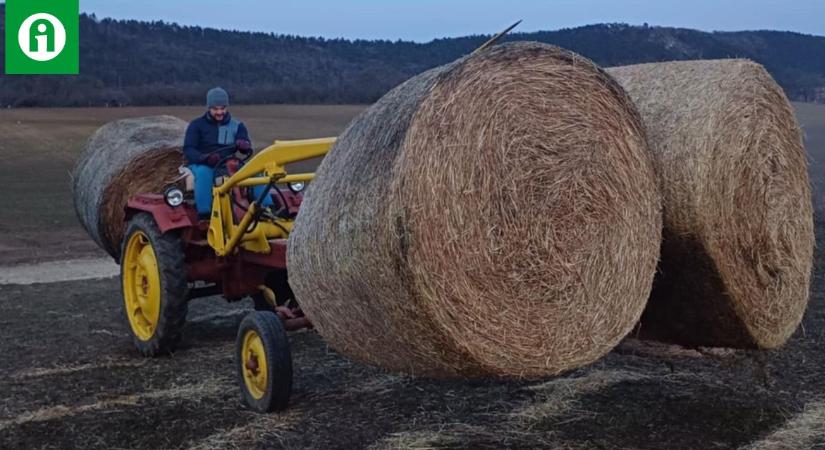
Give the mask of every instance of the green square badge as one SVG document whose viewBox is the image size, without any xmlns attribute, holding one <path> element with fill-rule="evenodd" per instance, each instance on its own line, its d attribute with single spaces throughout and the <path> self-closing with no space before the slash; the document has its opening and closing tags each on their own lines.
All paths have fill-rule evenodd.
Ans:
<svg viewBox="0 0 825 450">
<path fill-rule="evenodd" d="M 79 0 L 6 0 L 5 35 L 5 74 L 79 74 Z"/>
</svg>

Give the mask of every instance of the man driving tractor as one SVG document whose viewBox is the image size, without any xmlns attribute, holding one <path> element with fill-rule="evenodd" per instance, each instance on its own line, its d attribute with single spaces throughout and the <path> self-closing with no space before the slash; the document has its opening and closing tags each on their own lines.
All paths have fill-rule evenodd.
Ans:
<svg viewBox="0 0 825 450">
<path fill-rule="evenodd" d="M 249 157 L 253 151 L 248 131 L 243 123 L 233 118 L 229 112 L 229 95 L 223 88 L 217 87 L 207 91 L 207 110 L 204 115 L 191 121 L 186 131 L 183 149 L 188 165 L 195 179 L 194 188 L 196 209 L 200 220 L 209 220 L 212 205 L 212 190 L 216 167 L 237 152 Z M 262 206 L 268 209 L 273 203 L 271 197 L 265 195 Z M 258 186 L 253 189 L 253 194 L 258 198 L 267 186 Z"/>
<path fill-rule="evenodd" d="M 236 372 L 244 402 L 254 410 L 264 412 L 287 408 L 292 387 L 292 362 L 287 331 L 312 327 L 311 321 L 302 312 L 288 283 L 286 258 L 288 238 L 294 227 L 305 184 L 314 180 L 314 173 L 287 173 L 287 165 L 323 157 L 329 152 L 336 138 L 275 141 L 254 155 L 247 128 L 228 113 L 229 97 L 225 90 L 216 87 L 207 94 L 207 111 L 188 125 L 183 147 L 188 167 L 180 171 L 183 176 L 170 181 L 162 192 L 135 192 L 124 202 L 125 229 L 119 243 L 123 310 L 135 348 L 146 357 L 172 353 L 181 341 L 191 299 L 219 296 L 232 303 L 252 296 L 257 311 L 248 314 L 238 329 L 235 352 Z M 162 117 L 153 127 L 166 127 L 171 121 Z M 195 204 L 185 198 L 188 190 L 195 190 Z M 132 139 L 132 134 L 122 133 L 124 141 Z M 162 145 L 169 146 L 165 137 Z"/>
</svg>

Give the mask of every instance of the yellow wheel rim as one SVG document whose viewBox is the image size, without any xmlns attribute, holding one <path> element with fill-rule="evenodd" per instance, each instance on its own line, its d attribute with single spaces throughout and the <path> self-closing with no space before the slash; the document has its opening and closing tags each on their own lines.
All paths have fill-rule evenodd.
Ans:
<svg viewBox="0 0 825 450">
<path fill-rule="evenodd" d="M 253 398 L 257 400 L 263 398 L 267 391 L 268 372 L 263 341 L 255 330 L 250 330 L 245 333 L 242 345 L 241 362 L 244 381 L 246 388 Z"/>
<path fill-rule="evenodd" d="M 148 341 L 154 334 L 160 316 L 161 294 L 159 270 L 155 253 L 147 236 L 143 232 L 137 231 L 129 238 L 123 258 L 123 275 L 122 279 L 125 305 L 127 316 L 133 332 L 141 341 Z"/>
</svg>

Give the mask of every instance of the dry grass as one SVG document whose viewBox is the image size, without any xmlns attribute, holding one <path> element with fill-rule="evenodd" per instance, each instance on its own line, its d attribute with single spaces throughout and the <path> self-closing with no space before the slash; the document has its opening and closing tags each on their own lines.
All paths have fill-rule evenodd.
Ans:
<svg viewBox="0 0 825 450">
<path fill-rule="evenodd" d="M 223 343 L 213 343 L 185 350 L 194 357 L 200 360 L 219 361 L 231 360 L 234 358 L 235 346 L 234 338 L 231 341 Z"/>
<path fill-rule="evenodd" d="M 664 234 L 661 263 L 650 302 L 641 323 L 642 334 L 695 346 L 776 348 L 786 342 L 800 322 L 808 301 L 814 240 L 811 194 L 802 136 L 790 104 L 781 89 L 762 66 L 746 60 L 718 60 L 646 64 L 608 70 L 625 87 L 642 114 L 656 158 L 664 201 Z"/>
<path fill-rule="evenodd" d="M 335 348 L 348 356 L 396 371 L 433 376 L 488 376 L 533 377 L 562 372 L 595 360 L 609 351 L 636 323 L 649 293 L 659 249 L 661 227 L 660 202 L 652 163 L 638 115 L 620 87 L 590 61 L 555 47 L 534 43 L 506 44 L 417 76 L 386 95 L 347 129 L 323 163 L 302 207 L 289 248 L 290 283 L 321 334 Z"/>
<path fill-rule="evenodd" d="M 138 368 L 146 365 L 148 360 L 144 359 L 138 360 L 125 360 L 121 361 L 113 360 L 105 361 L 97 363 L 92 363 L 76 365 L 71 365 L 48 368 L 41 368 L 29 369 L 12 374 L 10 379 L 17 380 L 22 380 L 36 378 L 67 375 L 82 372 L 104 369 L 125 368 Z"/>
<path fill-rule="evenodd" d="M 567 421 L 578 420 L 587 416 L 587 412 L 579 409 L 577 400 L 580 396 L 600 390 L 622 382 L 644 380 L 651 377 L 642 373 L 619 370 L 602 370 L 593 372 L 581 377 L 555 379 L 529 387 L 540 395 L 537 400 L 511 413 L 512 417 L 529 430 L 533 424 L 543 422 L 549 419 L 558 419 L 564 416 Z"/>
<path fill-rule="evenodd" d="M 300 413 L 295 411 L 288 411 L 281 414 L 251 414 L 247 424 L 226 429 L 221 429 L 199 441 L 190 444 L 186 447 L 190 450 L 240 449 L 249 448 L 255 444 L 259 444 L 265 441 L 269 445 L 277 445 L 284 446 L 283 436 L 286 432 L 293 431 L 298 423 L 302 418 Z"/>
<path fill-rule="evenodd" d="M 814 401 L 806 405 L 804 411 L 791 419 L 783 426 L 763 439 L 743 448 L 747 450 L 787 450 L 812 448 L 813 444 L 825 445 L 825 401 Z"/>
<path fill-rule="evenodd" d="M 193 323 L 200 323 L 198 322 L 208 323 L 213 321 L 216 319 L 231 319 L 240 321 L 248 312 L 247 310 L 230 310 L 228 311 L 223 311 L 189 317 L 187 318 L 187 322 Z"/>
<path fill-rule="evenodd" d="M 541 429 L 536 426 L 552 419 L 564 423 L 587 419 L 591 414 L 581 409 L 579 399 L 584 396 L 623 382 L 646 380 L 653 377 L 642 373 L 620 370 L 596 370 L 580 377 L 555 379 L 527 387 L 537 394 L 536 399 L 517 407 L 510 412 L 501 414 L 500 419 L 496 421 L 496 426 L 480 426 L 461 423 L 446 423 L 435 429 L 406 431 L 393 433 L 369 447 L 374 450 L 383 449 L 430 449 L 465 448 L 472 442 L 496 442 L 517 448 L 522 446 L 566 449 L 567 448 L 587 448 L 587 445 L 557 440 L 552 430 Z"/>
<path fill-rule="evenodd" d="M 446 424 L 436 430 L 413 431 L 393 433 L 371 445 L 369 450 L 420 450 L 459 449 L 474 448 L 472 443 L 481 442 L 486 444 L 481 448 L 550 448 L 558 450 L 586 449 L 592 446 L 570 442 L 560 441 L 553 437 L 553 433 L 541 432 L 535 432 L 521 428 L 512 423 L 504 422 L 494 426 L 479 426 L 462 423 L 456 423 Z"/>
<path fill-rule="evenodd" d="M 487 428 L 460 423 L 444 425 L 441 429 L 429 431 L 415 431 L 394 433 L 370 446 L 369 450 L 429 450 L 459 448 L 463 448 L 462 444 L 466 444 L 468 437 L 481 438 L 485 436 L 489 437 L 494 441 L 502 438 L 502 432 L 495 430 L 491 430 Z"/>
<path fill-rule="evenodd" d="M 742 351 L 737 349 L 721 347 L 709 347 L 687 348 L 679 345 L 662 342 L 632 338 L 625 338 L 615 350 L 617 353 L 626 354 L 657 358 L 716 358 L 720 359 L 733 358 L 737 357 Z"/>
<path fill-rule="evenodd" d="M 221 393 L 227 389 L 229 385 L 226 380 L 213 379 L 196 385 L 178 386 L 166 389 L 122 396 L 99 400 L 92 403 L 79 405 L 61 405 L 44 408 L 34 411 L 24 413 L 12 419 L 0 421 L 0 431 L 10 427 L 17 426 L 32 422 L 40 422 L 60 419 L 100 410 L 106 410 L 121 407 L 128 407 L 135 406 L 144 401 L 150 401 L 157 400 L 166 401 L 178 399 L 199 400 L 209 396 Z"/>
<path fill-rule="evenodd" d="M 115 259 L 119 259 L 120 247 L 126 227 L 124 206 L 131 197 L 141 192 L 160 192 L 178 178 L 178 168 L 185 162 L 181 150 L 187 123 L 173 116 L 153 116 L 143 118 L 125 119 L 104 125 L 89 139 L 73 173 L 74 204 L 79 220 L 94 241 Z"/>
<path fill-rule="evenodd" d="M 592 449 L 593 445 L 556 440 L 549 435 L 541 435 L 537 433 L 520 433 L 509 428 L 507 424 L 502 424 L 501 429 L 473 426 L 459 423 L 445 426 L 442 430 L 432 431 L 408 432 L 396 433 L 370 446 L 369 450 L 422 450 L 461 449 L 472 448 L 467 442 L 483 442 L 487 443 L 481 448 L 542 448 L 558 450 L 577 450 Z"/>
<path fill-rule="evenodd" d="M 361 394 L 376 395 L 382 395 L 390 393 L 397 389 L 399 385 L 407 381 L 405 377 L 387 374 L 381 374 L 366 380 L 362 383 L 349 387 L 347 390 L 348 395 L 357 395 Z"/>
<path fill-rule="evenodd" d="M 86 141 L 102 125 L 115 120 L 166 114 L 188 121 L 204 113 L 204 107 L 187 107 L 93 108 L 41 108 L 0 110 L 0 165 L 3 171 L 4 194 L 0 199 L 0 262 L 13 263 L 52 259 L 71 259 L 83 255 L 103 255 L 79 225 L 72 204 L 72 182 L 70 174 Z M 356 114 L 363 110 L 364 106 L 330 105 L 261 105 L 257 106 L 232 106 L 231 113 L 247 125 L 256 148 L 261 148 L 277 139 L 295 139 L 337 135 Z M 312 171 L 319 161 L 309 161 L 296 166 L 293 170 Z M 21 216 L 26 218 L 24 226 L 20 221 Z"/>
</svg>

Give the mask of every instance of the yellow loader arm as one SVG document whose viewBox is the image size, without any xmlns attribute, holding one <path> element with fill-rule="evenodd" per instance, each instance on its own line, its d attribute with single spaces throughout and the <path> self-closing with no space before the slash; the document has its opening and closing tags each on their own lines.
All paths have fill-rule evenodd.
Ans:
<svg viewBox="0 0 825 450">
<path fill-rule="evenodd" d="M 287 175 L 284 165 L 326 155 L 335 142 L 335 138 L 282 141 L 277 141 L 257 154 L 233 175 L 227 179 L 219 186 L 213 187 L 213 203 L 207 241 L 219 257 L 231 254 L 240 244 L 248 250 L 259 253 L 270 253 L 269 238 L 286 238 L 292 227 L 292 220 L 283 220 L 269 226 L 256 226 L 251 230 L 247 229 L 260 209 L 260 198 L 251 203 L 247 211 L 238 224 L 234 224 L 233 211 L 230 195 L 233 188 L 266 185 L 273 187 L 276 183 L 309 182 L 314 178 L 314 173 Z"/>
</svg>

